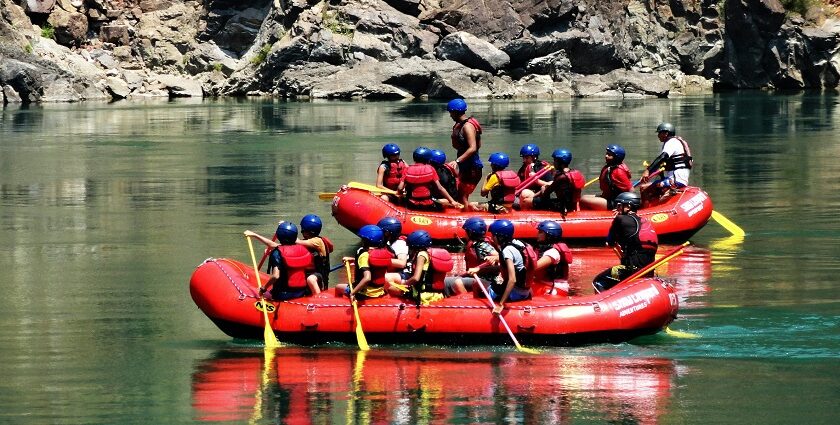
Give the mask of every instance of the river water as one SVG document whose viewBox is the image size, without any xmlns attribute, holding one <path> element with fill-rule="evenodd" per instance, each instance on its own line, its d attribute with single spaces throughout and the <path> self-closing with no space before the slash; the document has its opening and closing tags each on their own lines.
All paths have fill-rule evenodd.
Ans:
<svg viewBox="0 0 840 425">
<path fill-rule="evenodd" d="M 678 281 L 682 309 L 672 328 L 700 336 L 694 339 L 660 334 L 625 343 L 568 348 L 541 347 L 542 355 L 519 354 L 509 346 L 377 346 L 363 356 L 353 346 L 285 347 L 266 359 L 260 344 L 230 340 L 195 307 L 188 293 L 189 274 L 207 257 L 249 258 L 242 231 L 248 228 L 270 236 L 277 221 L 315 212 L 325 218 L 325 231 L 339 247 L 339 255 L 351 252 L 355 238 L 329 217 L 329 204 L 316 196 L 351 180 L 372 182 L 383 143 L 398 142 L 407 156 L 418 145 L 448 148 L 449 118 L 441 103 L 294 103 L 260 100 L 191 101 L 10 107 L 0 110 L 0 361 L 0 424 L 226 423 L 834 423 L 840 412 L 840 224 L 836 215 L 840 204 L 840 97 L 833 95 L 740 94 L 655 100 L 470 101 L 470 111 L 485 125 L 483 158 L 498 150 L 515 155 L 523 143 L 538 143 L 545 155 L 560 146 L 572 149 L 576 165 L 588 178 L 598 174 L 605 144 L 621 143 L 634 173 L 661 148 L 653 132 L 659 121 L 670 120 L 691 144 L 696 163 L 691 180 L 711 194 L 716 209 L 748 231 L 743 242 L 727 240 L 728 232 L 712 221 L 692 239 L 695 246 L 661 273 Z M 575 269 L 583 282 L 596 271 Z"/>
</svg>

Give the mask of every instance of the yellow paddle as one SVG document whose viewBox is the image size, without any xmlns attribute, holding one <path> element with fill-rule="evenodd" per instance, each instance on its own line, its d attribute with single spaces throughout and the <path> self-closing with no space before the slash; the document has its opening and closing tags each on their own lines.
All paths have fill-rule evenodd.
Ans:
<svg viewBox="0 0 840 425">
<path fill-rule="evenodd" d="M 599 180 L 599 177 L 596 177 L 592 179 L 588 181 L 587 181 L 583 187 L 584 188 L 588 187 L 590 185 L 595 182 Z"/>
<path fill-rule="evenodd" d="M 679 338 L 686 338 L 691 339 L 700 338 L 700 335 L 692 333 L 680 331 L 673 330 L 668 327 L 665 328 L 665 333 L 671 336 Z"/>
<path fill-rule="evenodd" d="M 332 200 L 335 196 L 336 194 L 332 192 L 320 192 L 318 196 L 320 200 Z"/>
<path fill-rule="evenodd" d="M 267 303 L 264 297 L 260 294 L 262 309 L 265 323 L 264 334 L 265 348 L 275 348 L 282 347 L 276 336 L 270 324 L 267 311 L 268 307 Z M 251 239 L 246 236 L 248 243 L 251 257 L 258 286 L 260 289 L 262 286 L 260 276 L 256 261 L 253 247 Z"/>
<path fill-rule="evenodd" d="M 717 211 L 713 209 L 711 217 L 719 224 L 727 230 L 734 236 L 744 237 L 745 233 L 743 229 Z"/>
<path fill-rule="evenodd" d="M 500 313 L 498 317 L 509 335 L 514 343 L 516 348 L 518 351 L 530 354 L 540 354 L 540 351 L 522 346 L 518 341 L 505 319 Z M 481 290 L 484 294 L 490 303 L 491 307 L 495 306 L 495 303 L 481 282 L 477 274 L 473 274 L 473 278 L 475 279 L 474 285 L 478 285 Z"/>
<path fill-rule="evenodd" d="M 366 190 L 373 192 L 382 193 L 396 196 L 397 192 L 393 190 L 385 188 L 380 188 L 374 185 L 365 184 L 365 183 L 351 181 L 347 185 L 348 187 L 357 189 Z"/>
<path fill-rule="evenodd" d="M 360 350 L 364 351 L 368 351 L 370 348 L 366 340 L 362 326 L 356 301 L 354 297 L 351 301 L 353 309 L 356 326 L 355 325 L 355 330 L 357 338 L 357 342 Z M 352 281 L 351 270 L 349 262 L 345 260 L 344 263 L 348 281 L 348 285 L 352 288 Z"/>
</svg>

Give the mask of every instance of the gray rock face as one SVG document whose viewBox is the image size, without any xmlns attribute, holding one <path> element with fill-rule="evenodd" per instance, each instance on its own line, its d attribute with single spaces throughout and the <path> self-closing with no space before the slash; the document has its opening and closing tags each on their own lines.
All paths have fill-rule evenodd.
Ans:
<svg viewBox="0 0 840 425">
<path fill-rule="evenodd" d="M 456 32 L 443 38 L 435 51 L 438 58 L 445 60 L 453 60 L 463 64 L 466 66 L 494 73 L 506 67 L 510 62 L 510 57 L 504 52 L 486 41 L 482 40 L 471 34 L 464 32 Z"/>
<path fill-rule="evenodd" d="M 666 1 L 532 0 L 480 2 L 465 0 L 255 0 L 247 2 L 219 0 L 0 0 L 0 84 L 5 102 L 75 101 L 105 97 L 234 95 L 263 94 L 290 97 L 393 99 L 424 97 L 662 97 L 730 88 L 832 88 L 840 85 L 840 21 L 810 11 L 805 18 L 786 12 L 778 0 L 678 0 Z M 44 39 L 32 20 L 42 23 L 47 15 L 56 41 Z"/>
</svg>

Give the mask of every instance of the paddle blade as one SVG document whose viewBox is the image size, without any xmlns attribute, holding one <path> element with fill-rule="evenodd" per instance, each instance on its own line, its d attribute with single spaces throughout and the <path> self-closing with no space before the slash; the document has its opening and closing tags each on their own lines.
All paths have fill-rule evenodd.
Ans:
<svg viewBox="0 0 840 425">
<path fill-rule="evenodd" d="M 348 187 L 357 189 L 366 190 L 372 192 L 388 194 L 392 195 L 396 195 L 398 193 L 395 191 L 390 189 L 380 188 L 374 185 L 371 185 L 359 182 L 352 181 L 347 184 Z"/>
<path fill-rule="evenodd" d="M 317 196 L 322 200 L 332 200 L 335 196 L 337 194 L 330 192 L 322 192 Z"/>
<path fill-rule="evenodd" d="M 282 346 L 274 333 L 273 329 L 270 325 L 269 318 L 267 312 L 266 302 L 264 298 L 262 300 L 264 320 L 265 321 L 264 334 L 264 340 L 265 348 L 268 349 L 278 348 Z"/>
<path fill-rule="evenodd" d="M 542 353 L 538 350 L 521 346 L 518 346 L 517 349 L 518 351 L 529 354 L 540 354 Z"/>
<path fill-rule="evenodd" d="M 357 302 L 353 299 L 352 304 L 356 325 L 355 331 L 357 338 L 357 342 L 361 351 L 368 351 L 370 348 L 366 340 L 361 323 L 360 318 L 358 311 Z"/>
<path fill-rule="evenodd" d="M 744 237 L 745 233 L 743 229 L 714 209 L 712 212 L 712 218 L 719 224 L 727 230 L 734 236 Z"/>
<path fill-rule="evenodd" d="M 700 338 L 700 335 L 692 333 L 680 331 L 676 331 L 669 328 L 671 327 L 666 327 L 664 332 L 668 335 L 679 338 L 693 339 Z"/>
</svg>

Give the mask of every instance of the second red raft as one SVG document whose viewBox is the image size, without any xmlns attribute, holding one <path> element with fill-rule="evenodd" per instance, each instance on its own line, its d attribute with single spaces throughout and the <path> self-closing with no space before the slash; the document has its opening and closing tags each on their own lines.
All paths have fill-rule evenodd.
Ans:
<svg viewBox="0 0 840 425">
<path fill-rule="evenodd" d="M 603 243 L 615 212 L 587 210 L 572 212 L 563 217 L 560 213 L 539 210 L 515 211 L 505 214 L 494 214 L 486 212 L 464 212 L 454 209 L 439 212 L 417 211 L 393 204 L 366 190 L 342 186 L 333 199 L 332 214 L 341 225 L 355 233 L 364 225 L 375 224 L 382 218 L 388 216 L 395 217 L 401 221 L 403 234 L 408 234 L 416 230 L 426 230 L 436 241 L 446 241 L 466 237 L 462 226 L 467 218 L 475 216 L 483 218 L 488 225 L 497 219 L 508 219 L 514 223 L 516 238 L 531 239 L 537 236 L 536 226 L 543 220 L 555 220 L 562 225 L 564 241 L 575 243 Z M 713 208 L 711 197 L 698 187 L 687 187 L 658 204 L 640 209 L 638 213 L 650 221 L 662 242 L 680 243 L 686 241 L 706 224 L 711 216 Z"/>
</svg>

